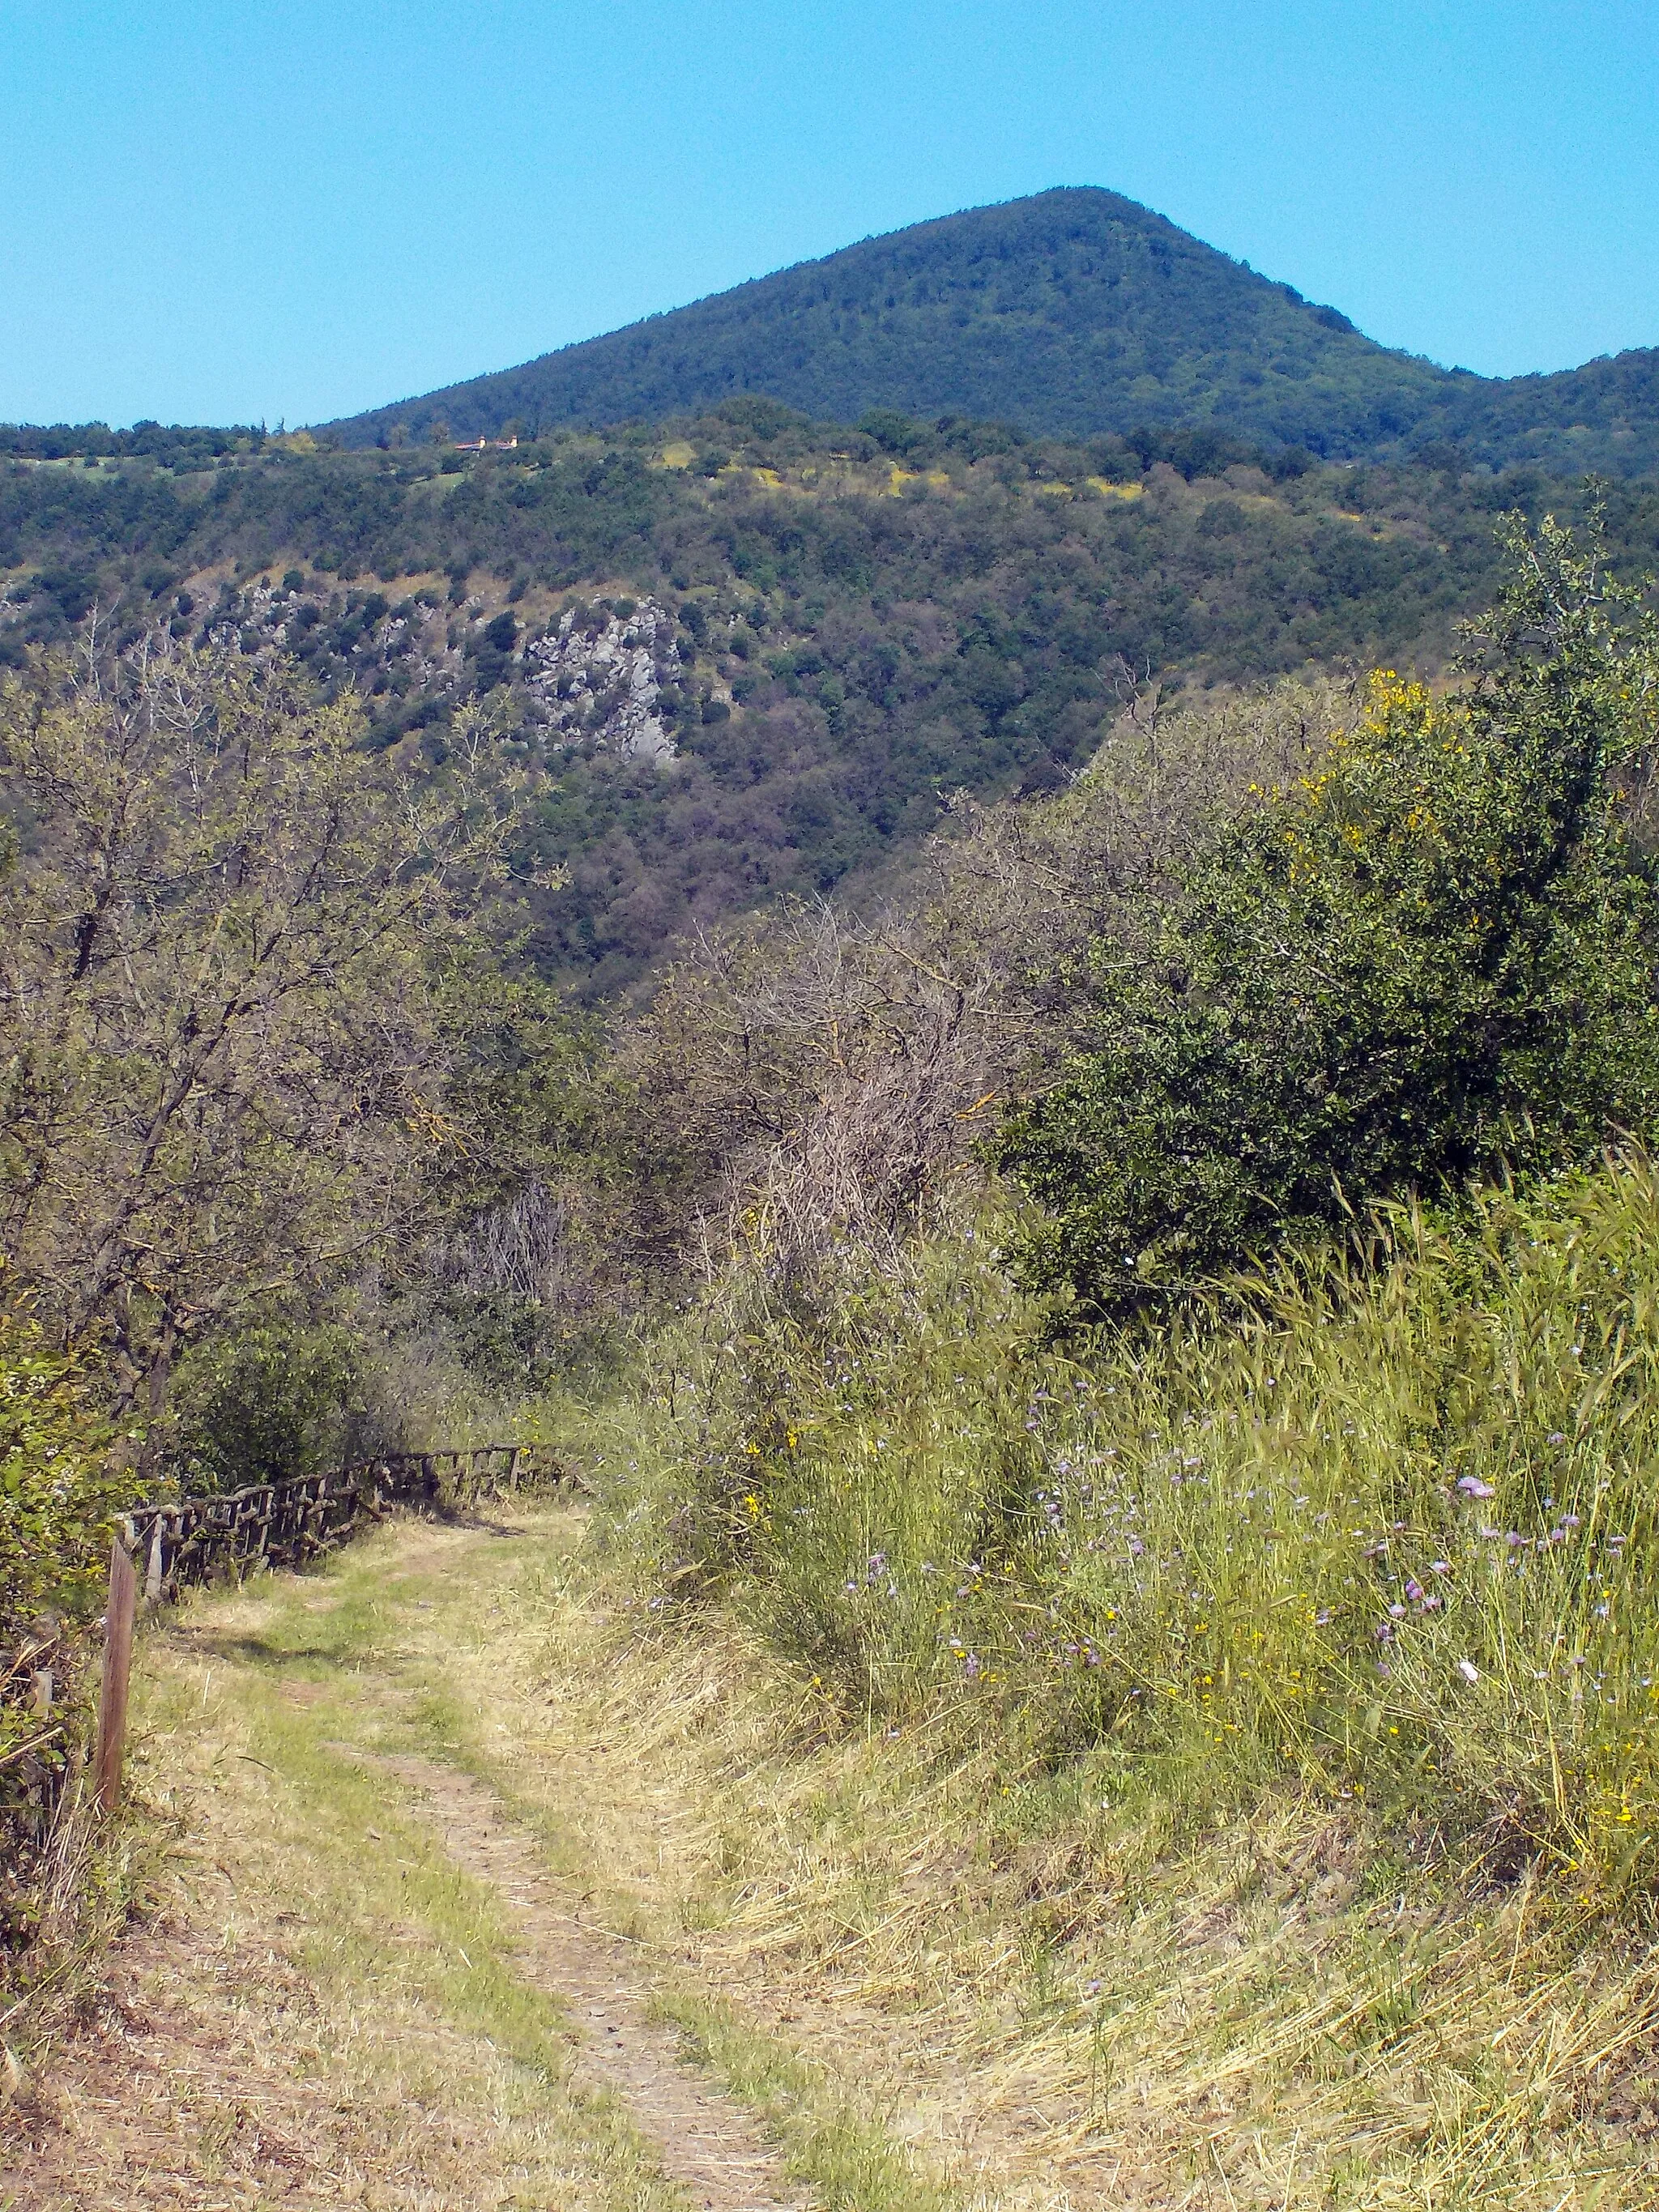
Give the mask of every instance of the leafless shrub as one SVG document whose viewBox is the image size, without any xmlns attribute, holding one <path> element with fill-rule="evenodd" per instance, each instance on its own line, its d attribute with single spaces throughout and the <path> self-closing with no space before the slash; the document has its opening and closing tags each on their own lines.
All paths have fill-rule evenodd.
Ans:
<svg viewBox="0 0 1659 2212">
<path fill-rule="evenodd" d="M 1170 713 L 1147 692 L 1131 690 L 1118 723 L 1083 777 L 1054 800 L 988 807 L 959 799 L 949 830 L 932 842 L 922 878 L 903 904 L 862 919 L 824 902 L 801 905 L 690 944 L 620 1051 L 634 1090 L 636 1137 L 659 1196 L 635 1224 L 641 1244 L 659 1264 L 676 1243 L 715 1264 L 745 1246 L 787 1274 L 809 1273 L 843 1242 L 887 1255 L 925 1215 L 977 1187 L 976 1144 L 1012 1088 L 1036 1085 L 1087 1032 L 1090 944 L 1122 927 L 1128 894 L 1169 882 L 1206 827 L 1290 778 L 1354 709 L 1352 685 L 1295 682 Z"/>
<path fill-rule="evenodd" d="M 434 1257 L 437 1279 L 472 1292 L 495 1291 L 566 1311 L 590 1304 L 593 1295 L 589 1206 L 583 1192 L 532 1177 L 503 1202 L 478 1214 Z"/>
</svg>

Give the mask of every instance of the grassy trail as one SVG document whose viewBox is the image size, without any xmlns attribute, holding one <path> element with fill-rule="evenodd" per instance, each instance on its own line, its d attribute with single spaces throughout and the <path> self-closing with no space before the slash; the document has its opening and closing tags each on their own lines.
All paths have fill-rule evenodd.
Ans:
<svg viewBox="0 0 1659 2212">
<path fill-rule="evenodd" d="M 354 2203 L 383 2208 L 553 2206 L 634 2212 L 783 2212 L 783 2207 L 930 2207 L 948 2201 L 880 2126 L 796 2055 L 676 1967 L 671 1926 L 655 1924 L 628 1854 L 601 1853 L 580 1811 L 559 1817 L 560 1772 L 583 1747 L 558 1741 L 560 1716 L 580 1720 L 580 1686 L 537 1670 L 512 1640 L 520 1604 L 562 1573 L 580 1516 L 565 1506 L 487 1526 L 399 1524 L 352 1548 L 322 1577 L 264 1578 L 240 1591 L 198 1595 L 141 1646 L 134 1765 L 139 1790 L 179 1825 L 152 1914 L 120 1950 L 103 2014 L 24 2106 L 21 2137 L 0 2138 L 0 2206 L 11 2212 Z M 647 1778 L 634 1768 L 613 1809 L 627 1827 Z M 534 1719 L 552 1715 L 552 1737 L 536 1741 Z"/>
<path fill-rule="evenodd" d="M 1267 1821 L 1159 1842 L 1091 1802 L 1042 1796 L 1002 1765 L 995 1736 L 848 1725 L 811 1684 L 717 1613 L 662 1627 L 611 1589 L 582 1548 L 583 1512 L 566 1504 L 494 1523 L 389 1525 L 316 1574 L 196 1596 L 141 1644 L 135 1765 L 139 1790 L 177 1828 L 149 1917 L 120 1949 L 104 2015 L 0 2127 L 0 2212 L 365 2205 L 384 2212 L 671 2212 L 688 2206 L 809 2212 L 1633 2212 L 1656 2201 L 1659 2084 L 1628 2057 L 1638 1960 L 1539 1952 L 1534 1893 L 1439 1905 L 1392 1865 L 1367 1867 L 1349 1827 L 1286 1807 Z M 1592 2119 L 1562 2092 L 1606 2063 L 1627 2086 Z M 1515 2056 L 1523 2035 L 1553 2058 Z"/>
</svg>

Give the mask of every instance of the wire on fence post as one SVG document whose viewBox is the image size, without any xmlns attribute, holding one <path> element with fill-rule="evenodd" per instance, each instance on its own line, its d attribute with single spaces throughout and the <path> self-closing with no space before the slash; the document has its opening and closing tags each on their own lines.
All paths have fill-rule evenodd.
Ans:
<svg viewBox="0 0 1659 2212">
<path fill-rule="evenodd" d="M 112 1540 L 99 1721 L 95 1784 L 95 1801 L 105 1815 L 113 1814 L 119 1803 L 137 1595 L 137 1579 L 132 1559 L 118 1533 Z"/>
</svg>

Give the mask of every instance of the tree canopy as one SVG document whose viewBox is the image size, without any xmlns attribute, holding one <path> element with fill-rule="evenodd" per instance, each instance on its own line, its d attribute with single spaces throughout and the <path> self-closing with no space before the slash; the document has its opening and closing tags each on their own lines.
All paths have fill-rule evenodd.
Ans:
<svg viewBox="0 0 1659 2212">
<path fill-rule="evenodd" d="M 1531 536 L 1516 522 L 1508 533 L 1510 575 L 1459 690 L 1448 696 L 1382 673 L 1354 726 L 1337 732 L 1291 784 L 1257 793 L 1183 868 L 1172 896 L 1144 895 L 1092 951 L 1092 1038 L 1060 1080 L 1010 1114 L 996 1147 L 1000 1163 L 1044 1209 L 1022 1253 L 1033 1280 L 1073 1290 L 1086 1312 L 1132 1310 L 1298 1234 L 1339 1224 L 1374 1200 L 1419 1192 L 1432 1198 L 1508 1173 L 1532 1176 L 1584 1162 L 1618 1131 L 1649 1136 L 1659 1121 L 1659 1011 L 1653 977 L 1659 915 L 1644 809 L 1659 720 L 1659 642 L 1651 613 L 1605 576 L 1594 536 L 1584 550 L 1553 525 Z"/>
<path fill-rule="evenodd" d="M 124 1401 L 155 1413 L 180 1343 L 289 1301 L 325 1295 L 441 1221 L 450 1187 L 498 1156 L 487 1071 L 510 984 L 499 976 L 470 917 L 501 863 L 504 817 L 465 757 L 443 776 L 413 779 L 361 748 L 362 711 L 350 697 L 321 703 L 287 670 L 151 637 L 125 656 L 107 654 L 92 633 L 77 660 L 46 657 L 0 690 L 0 786 L 16 836 L 0 890 L 0 1225 L 11 1297 L 24 1295 L 62 1341 L 98 1340 L 113 1363 Z"/>
</svg>

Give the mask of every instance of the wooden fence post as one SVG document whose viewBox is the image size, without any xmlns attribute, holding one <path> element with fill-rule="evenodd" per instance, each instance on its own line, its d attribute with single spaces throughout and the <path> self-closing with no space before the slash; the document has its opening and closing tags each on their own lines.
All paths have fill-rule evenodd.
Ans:
<svg viewBox="0 0 1659 2212">
<path fill-rule="evenodd" d="M 126 1717 L 137 1595 L 137 1578 L 131 1558 L 118 1533 L 112 1542 L 96 1757 L 95 1801 L 105 1816 L 112 1814 L 118 1806 L 121 1789 Z"/>
<path fill-rule="evenodd" d="M 162 1515 L 157 1511 L 151 1524 L 145 1587 L 146 1600 L 152 1603 L 159 1602 L 162 1589 L 165 1569 L 165 1558 Z"/>
</svg>

